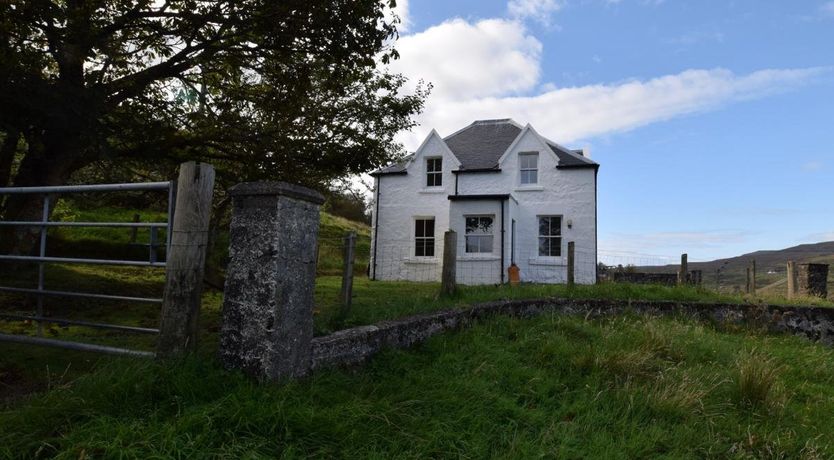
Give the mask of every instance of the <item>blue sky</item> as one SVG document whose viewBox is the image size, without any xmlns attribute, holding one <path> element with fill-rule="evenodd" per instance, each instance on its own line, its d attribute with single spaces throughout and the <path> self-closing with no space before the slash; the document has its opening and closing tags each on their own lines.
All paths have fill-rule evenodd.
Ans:
<svg viewBox="0 0 834 460">
<path fill-rule="evenodd" d="M 691 260 L 707 260 L 762 249 L 777 249 L 806 242 L 834 240 L 834 1 L 516 0 L 494 1 L 454 1 L 410 0 L 397 6 L 406 26 L 396 46 L 403 57 L 391 67 L 412 79 L 429 81 L 435 86 L 418 128 L 400 138 L 410 151 L 434 127 L 444 136 L 476 119 L 507 116 L 532 125 L 542 134 L 567 146 L 589 148 L 593 159 L 601 163 L 599 182 L 599 237 L 601 254 L 613 262 L 660 263 L 688 251 Z"/>
</svg>

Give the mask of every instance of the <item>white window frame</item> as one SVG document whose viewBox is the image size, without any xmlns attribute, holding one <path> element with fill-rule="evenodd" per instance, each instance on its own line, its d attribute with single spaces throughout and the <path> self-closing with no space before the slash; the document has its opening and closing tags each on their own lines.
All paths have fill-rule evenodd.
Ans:
<svg viewBox="0 0 834 460">
<path fill-rule="evenodd" d="M 539 157 L 539 152 L 522 152 L 518 154 L 519 160 L 519 184 L 522 186 L 533 186 L 538 185 Z M 535 167 L 524 166 L 524 158 L 533 158 L 535 161 Z M 525 173 L 529 173 L 534 172 L 535 180 L 530 182 L 525 182 Z"/>
<path fill-rule="evenodd" d="M 443 186 L 443 157 L 425 157 L 425 187 L 430 189 L 434 188 L 438 188 Z M 430 165 L 435 161 L 439 161 L 440 165 L 440 168 L 436 170 L 430 169 Z M 432 177 L 435 183 L 433 185 L 429 185 L 429 179 Z"/>
<path fill-rule="evenodd" d="M 428 259 L 435 258 L 437 253 L 436 236 L 437 229 L 435 216 L 414 216 L 412 228 L 413 230 L 412 238 L 413 244 L 413 249 L 411 252 L 415 258 L 422 259 Z M 418 240 L 421 240 L 425 242 L 431 241 L 432 245 L 432 255 L 425 255 L 425 244 L 423 247 L 423 255 L 418 255 Z M 425 236 L 425 221 L 432 221 L 432 237 Z M 418 236 L 417 226 L 419 221 L 423 221 L 423 236 Z"/>
<path fill-rule="evenodd" d="M 564 223 L 563 215 L 537 215 L 537 247 L 538 257 L 547 258 L 561 258 L 563 253 L 562 249 L 563 241 L 563 236 L 562 227 Z M 549 250 L 547 254 L 542 254 L 542 247 L 541 243 L 542 239 L 554 240 L 558 241 L 558 255 L 551 255 Z M 552 219 L 557 217 L 559 224 L 558 233 L 554 235 L 552 232 L 552 222 L 549 223 L 548 234 L 541 234 L 541 219 Z M 553 248 L 551 240 L 549 248 Z"/>
<path fill-rule="evenodd" d="M 495 228 L 495 214 L 479 214 L 475 215 L 464 215 L 464 250 L 466 254 L 491 254 L 494 252 Z M 491 219 L 490 232 L 468 232 L 467 220 L 473 218 L 478 219 L 487 218 Z M 470 240 L 478 241 L 476 251 L 470 251 Z M 489 241 L 489 244 L 484 243 L 485 239 Z"/>
</svg>

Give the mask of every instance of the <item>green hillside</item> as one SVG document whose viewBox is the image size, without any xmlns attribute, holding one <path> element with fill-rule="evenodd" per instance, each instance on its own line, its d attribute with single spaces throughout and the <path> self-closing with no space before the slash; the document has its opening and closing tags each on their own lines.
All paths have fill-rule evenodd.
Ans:
<svg viewBox="0 0 834 460">
<path fill-rule="evenodd" d="M 730 258 L 720 259 L 707 262 L 691 262 L 688 267 L 692 270 L 703 270 L 704 286 L 727 292 L 740 291 L 744 290 L 746 282 L 746 269 L 750 264 L 752 260 L 756 260 L 757 274 L 757 284 L 762 293 L 785 296 L 787 292 L 786 273 L 786 263 L 791 260 L 800 263 L 820 263 L 829 264 L 834 268 L 834 242 L 819 242 L 821 243 L 805 244 L 778 250 L 761 250 Z M 637 267 L 637 271 L 667 273 L 672 273 L 678 271 L 679 265 L 668 265 L 664 266 L 655 266 Z M 834 270 L 829 272 L 829 298 L 834 294 Z"/>
</svg>

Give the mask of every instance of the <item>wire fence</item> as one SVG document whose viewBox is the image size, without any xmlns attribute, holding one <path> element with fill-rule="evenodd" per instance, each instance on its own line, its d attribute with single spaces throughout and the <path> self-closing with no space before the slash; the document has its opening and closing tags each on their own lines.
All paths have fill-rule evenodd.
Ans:
<svg viewBox="0 0 834 460">
<path fill-rule="evenodd" d="M 518 267 L 520 282 L 549 283 L 566 283 L 568 270 L 567 241 L 560 241 L 559 247 L 516 248 L 506 245 L 502 250 L 498 241 L 477 241 L 464 239 L 458 240 L 455 247 L 456 279 L 458 283 L 467 285 L 498 284 L 508 281 L 508 267 L 513 264 Z M 376 257 L 370 261 L 371 277 L 378 280 L 397 280 L 423 282 L 436 282 L 441 280 L 444 247 L 442 241 L 423 242 L 408 240 L 389 241 L 377 245 Z M 574 252 L 575 282 L 582 284 L 593 284 L 596 280 L 596 254 L 593 250 L 577 247 Z"/>
</svg>

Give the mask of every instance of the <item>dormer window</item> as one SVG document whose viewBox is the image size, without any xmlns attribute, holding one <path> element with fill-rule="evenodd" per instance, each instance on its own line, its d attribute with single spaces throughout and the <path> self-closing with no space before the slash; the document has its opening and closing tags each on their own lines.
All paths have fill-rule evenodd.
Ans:
<svg viewBox="0 0 834 460">
<path fill-rule="evenodd" d="M 520 167 L 520 185 L 530 185 L 538 183 L 538 153 L 534 152 L 519 154 Z"/>
<path fill-rule="evenodd" d="M 438 187 L 442 186 L 442 158 L 426 158 L 426 187 Z"/>
</svg>

